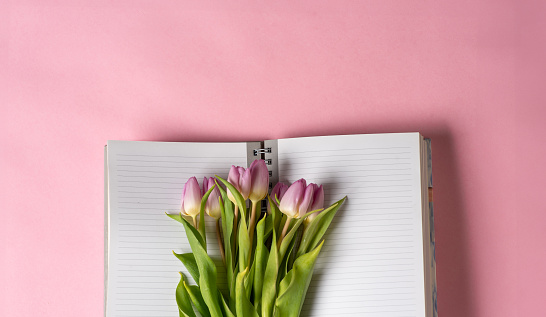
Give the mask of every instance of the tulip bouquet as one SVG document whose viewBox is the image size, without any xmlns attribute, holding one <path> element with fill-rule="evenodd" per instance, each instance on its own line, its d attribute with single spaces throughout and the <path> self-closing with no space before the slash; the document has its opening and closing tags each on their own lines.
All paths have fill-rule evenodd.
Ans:
<svg viewBox="0 0 546 317">
<path fill-rule="evenodd" d="M 266 317 L 275 316 L 286 317 L 299 316 L 311 278 L 315 262 L 323 244 L 322 239 L 334 216 L 345 198 L 324 209 L 324 187 L 300 179 L 289 186 L 279 182 L 268 196 L 269 174 L 264 160 L 255 160 L 248 169 L 232 166 L 227 181 L 219 177 L 205 178 L 201 189 L 195 177 L 189 179 L 183 188 L 181 214 L 168 216 L 182 224 L 193 253 L 174 254 L 185 266 L 197 285 L 190 285 L 183 275 L 176 289 L 176 298 L 180 317 L 196 316 L 195 309 L 201 316 L 250 317 Z M 218 287 L 217 268 L 208 254 L 205 230 L 205 212 L 216 221 L 216 236 L 226 273 L 228 289 L 221 291 Z M 261 213 L 261 201 L 267 198 L 267 213 Z M 251 207 L 247 210 L 247 199 Z"/>
</svg>

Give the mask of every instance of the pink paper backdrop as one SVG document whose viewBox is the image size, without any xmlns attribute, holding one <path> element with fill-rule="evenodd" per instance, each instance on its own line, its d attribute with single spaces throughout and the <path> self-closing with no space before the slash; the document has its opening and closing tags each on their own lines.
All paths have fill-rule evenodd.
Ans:
<svg viewBox="0 0 546 317">
<path fill-rule="evenodd" d="M 332 134 L 419 131 L 433 140 L 439 313 L 441 317 L 478 316 L 544 316 L 546 241 L 545 167 L 546 71 L 546 6 L 544 1 L 229 1 L 88 1 L 3 1 L 0 5 L 0 208 L 0 316 L 101 316 L 103 309 L 103 147 L 108 139 L 187 141 L 247 140 Z"/>
</svg>

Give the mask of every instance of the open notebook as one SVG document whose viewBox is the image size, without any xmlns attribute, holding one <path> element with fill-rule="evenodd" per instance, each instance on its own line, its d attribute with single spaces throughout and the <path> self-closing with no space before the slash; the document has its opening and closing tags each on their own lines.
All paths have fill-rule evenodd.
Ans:
<svg viewBox="0 0 546 317">
<path fill-rule="evenodd" d="M 330 136 L 271 140 L 262 142 L 216 143 L 108 141 L 106 159 L 106 240 L 105 313 L 107 317 L 179 316 L 174 294 L 181 270 L 194 283 L 185 268 L 172 254 L 172 250 L 182 253 L 191 251 L 181 225 L 166 216 L 164 212 L 179 213 L 182 187 L 189 177 L 196 176 L 198 180 L 216 174 L 226 178 L 231 165 L 248 166 L 254 159 L 263 158 L 269 165 L 272 182 L 281 181 L 289 183 L 301 178 L 324 186 L 326 206 L 347 195 L 347 200 L 336 216 L 325 238 L 326 242 L 318 258 L 301 316 L 408 316 L 436 316 L 436 293 L 433 226 L 431 192 L 430 142 L 417 133 Z M 217 247 L 210 242 L 209 251 L 217 264 L 220 288 L 225 275 Z M 215 241 L 212 220 L 207 226 L 208 241 Z"/>
</svg>

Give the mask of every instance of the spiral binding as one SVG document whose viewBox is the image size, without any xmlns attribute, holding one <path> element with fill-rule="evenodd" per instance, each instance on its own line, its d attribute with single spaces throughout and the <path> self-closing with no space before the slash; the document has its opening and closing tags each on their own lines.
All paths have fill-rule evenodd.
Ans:
<svg viewBox="0 0 546 317">
<path fill-rule="evenodd" d="M 271 149 L 269 146 L 268 148 L 254 149 L 255 150 L 253 152 L 254 156 L 259 156 L 257 155 L 262 154 L 271 153 Z"/>
</svg>

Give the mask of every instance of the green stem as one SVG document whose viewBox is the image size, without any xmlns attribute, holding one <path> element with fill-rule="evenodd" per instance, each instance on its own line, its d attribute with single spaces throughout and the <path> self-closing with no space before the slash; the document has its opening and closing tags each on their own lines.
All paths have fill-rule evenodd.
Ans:
<svg viewBox="0 0 546 317">
<path fill-rule="evenodd" d="M 224 250 L 223 243 L 220 231 L 220 219 L 218 219 L 216 223 L 216 227 L 217 239 L 221 255 L 222 259 L 225 265 L 225 255 Z"/>
<path fill-rule="evenodd" d="M 288 217 L 285 223 L 283 230 L 279 239 L 277 248 L 280 249 L 281 244 L 288 230 L 290 222 L 291 222 L 292 218 L 293 217 Z"/>
<path fill-rule="evenodd" d="M 255 228 L 256 209 L 258 202 L 256 202 L 252 201 L 252 209 L 249 224 L 249 236 L 250 248 L 252 251 L 253 243 L 253 239 Z M 249 252 L 249 267 L 250 265 L 252 256 L 252 252 Z"/>
<path fill-rule="evenodd" d="M 236 251 L 238 238 L 237 234 L 238 226 L 238 210 L 239 212 L 238 206 L 239 205 L 235 204 L 234 214 L 233 233 L 233 240 L 234 242 L 232 246 L 232 255 L 234 256 L 236 255 Z"/>
</svg>

